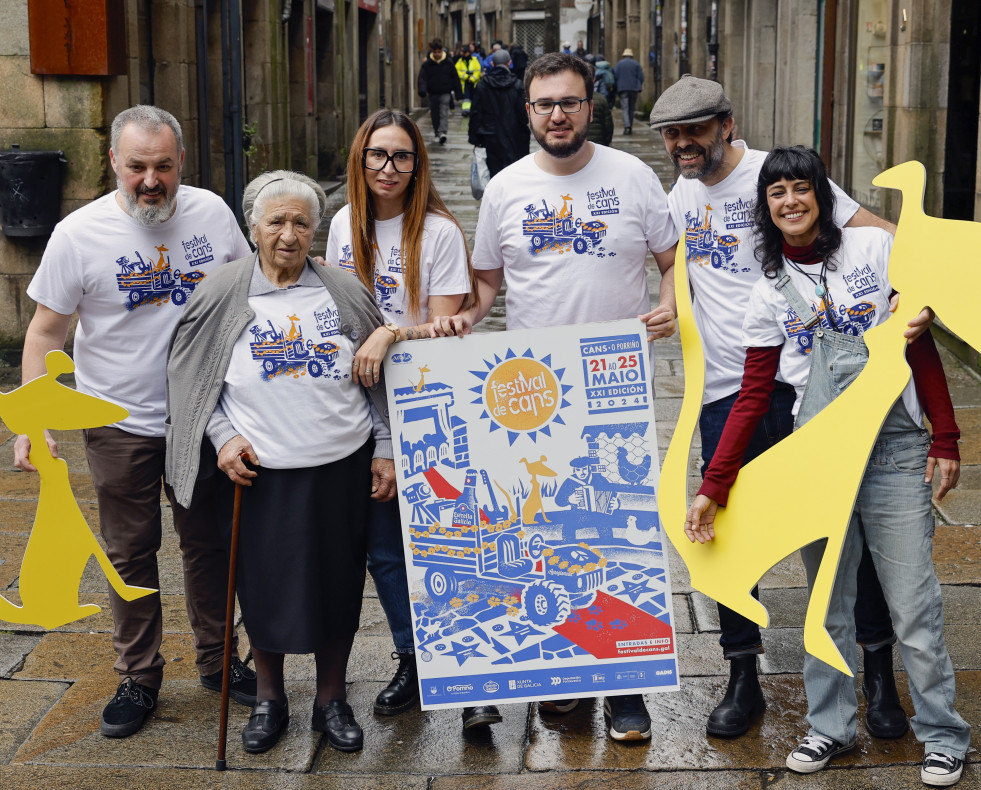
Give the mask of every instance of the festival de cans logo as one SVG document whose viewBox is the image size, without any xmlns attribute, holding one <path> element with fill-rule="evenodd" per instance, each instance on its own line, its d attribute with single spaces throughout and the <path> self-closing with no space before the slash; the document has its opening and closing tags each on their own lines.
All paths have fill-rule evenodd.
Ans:
<svg viewBox="0 0 981 790">
<path fill-rule="evenodd" d="M 561 382 L 566 369 L 552 369 L 550 354 L 537 360 L 530 348 L 519 356 L 510 348 L 503 358 L 495 355 L 493 360 L 483 360 L 487 370 L 470 371 L 484 383 L 471 389 L 479 396 L 474 402 L 484 407 L 480 418 L 490 420 L 490 431 L 506 429 L 510 445 L 520 436 L 525 435 L 534 441 L 538 432 L 550 437 L 551 424 L 565 425 L 559 410 L 570 405 L 564 396 L 572 387 Z"/>
</svg>

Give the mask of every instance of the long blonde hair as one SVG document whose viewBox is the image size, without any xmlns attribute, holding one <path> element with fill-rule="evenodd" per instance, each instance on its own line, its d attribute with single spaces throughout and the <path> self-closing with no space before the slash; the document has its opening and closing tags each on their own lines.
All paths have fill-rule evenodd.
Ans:
<svg viewBox="0 0 981 790">
<path fill-rule="evenodd" d="M 353 260 L 356 274 L 368 290 L 374 294 L 375 255 L 374 206 L 373 194 L 368 190 L 362 162 L 364 151 L 372 134 L 379 128 L 395 125 L 404 130 L 412 141 L 417 158 L 417 167 L 404 194 L 402 230 L 400 244 L 404 281 L 408 297 L 409 312 L 414 320 L 419 320 L 420 262 L 423 232 L 427 213 L 438 214 L 450 220 L 457 226 L 464 238 L 471 292 L 465 298 L 461 310 L 471 307 L 477 302 L 476 281 L 464 232 L 456 219 L 447 208 L 432 182 L 427 152 L 419 128 L 407 114 L 395 109 L 383 109 L 377 111 L 366 119 L 354 137 L 349 155 L 347 184 L 350 213 Z"/>
</svg>

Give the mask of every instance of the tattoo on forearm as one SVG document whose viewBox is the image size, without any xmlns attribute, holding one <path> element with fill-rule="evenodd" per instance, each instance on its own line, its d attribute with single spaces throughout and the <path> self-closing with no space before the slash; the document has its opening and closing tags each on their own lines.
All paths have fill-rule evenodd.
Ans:
<svg viewBox="0 0 981 790">
<path fill-rule="evenodd" d="M 404 335 L 407 340 L 420 339 L 424 337 L 423 333 L 420 332 L 414 328 L 402 329 Z"/>
</svg>

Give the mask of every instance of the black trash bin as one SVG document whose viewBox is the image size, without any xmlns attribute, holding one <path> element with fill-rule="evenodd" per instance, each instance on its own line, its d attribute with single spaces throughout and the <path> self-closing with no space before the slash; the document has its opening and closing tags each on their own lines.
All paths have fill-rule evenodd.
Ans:
<svg viewBox="0 0 981 790">
<path fill-rule="evenodd" d="M 0 222 L 4 234 L 8 236 L 41 236 L 50 235 L 59 219 L 62 187 L 62 165 L 68 163 L 61 151 L 21 151 L 16 143 L 10 151 L 0 152 Z"/>
</svg>

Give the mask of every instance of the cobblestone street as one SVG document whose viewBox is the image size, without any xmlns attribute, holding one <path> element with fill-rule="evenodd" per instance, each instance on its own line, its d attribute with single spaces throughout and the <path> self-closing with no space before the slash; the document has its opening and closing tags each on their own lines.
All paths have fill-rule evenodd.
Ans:
<svg viewBox="0 0 981 790">
<path fill-rule="evenodd" d="M 99 734 L 99 714 L 117 685 L 105 578 L 92 560 L 81 582 L 84 601 L 102 605 L 103 612 L 50 632 L 0 622 L 0 690 L 0 789 L 13 790 L 136 788 L 194 789 L 201 788 L 359 788 L 375 790 L 572 790 L 592 788 L 683 790 L 783 788 L 920 789 L 919 766 L 924 751 L 910 732 L 898 740 L 875 740 L 865 732 L 861 703 L 858 749 L 810 777 L 790 773 L 783 765 L 788 752 L 806 732 L 802 635 L 806 596 L 803 568 L 795 554 L 766 575 L 759 586 L 772 623 L 764 633 L 761 680 L 768 708 L 760 723 L 736 741 L 705 737 L 705 720 L 727 686 L 728 669 L 718 645 L 718 617 L 714 602 L 691 589 L 686 569 L 672 549 L 670 560 L 681 683 L 680 692 L 647 696 L 655 733 L 651 743 L 615 744 L 606 735 L 601 700 L 587 700 L 569 715 L 543 715 L 527 704 L 501 706 L 505 721 L 484 732 L 462 734 L 459 711 L 411 712 L 390 718 L 371 714 L 371 702 L 396 669 L 388 626 L 369 579 L 359 631 L 349 669 L 349 699 L 365 732 L 365 750 L 351 755 L 335 751 L 309 725 L 314 692 L 314 665 L 310 655 L 287 658 L 287 688 L 294 717 L 282 742 L 264 755 L 245 754 L 239 737 L 249 711 L 233 702 L 230 711 L 227 773 L 215 773 L 219 696 L 199 686 L 183 597 L 179 550 L 167 508 L 160 560 L 166 668 L 157 711 L 137 735 L 116 741 Z M 981 722 L 981 380 L 941 348 L 962 437 L 961 486 L 938 505 L 934 558 L 945 602 L 945 634 L 956 673 L 958 711 L 977 729 Z M 38 478 L 13 469 L 14 436 L 0 425 L 0 592 L 17 602 L 18 574 L 37 504 Z M 453 113 L 447 145 L 430 148 L 435 184 L 473 242 L 479 205 L 470 195 L 466 120 Z M 678 336 L 656 343 L 655 386 L 659 451 L 662 459 L 674 428 L 685 385 Z M 93 530 L 98 532 L 97 506 L 78 431 L 57 436 L 80 507 Z M 638 121 L 631 137 L 623 137 L 618 112 L 614 145 L 647 161 L 667 186 L 674 176 L 659 139 Z M 981 764 L 973 749 L 958 788 L 981 790 Z M 503 330 L 503 300 L 499 304 L 477 331 Z M 913 710 L 897 649 L 897 679 L 905 710 Z M 331 185 L 329 216 L 345 203 L 343 185 Z M 314 251 L 322 255 L 330 217 L 323 224 Z M 649 256 L 651 292 L 657 294 L 659 275 Z M 693 453 L 689 490 L 696 489 L 697 448 Z M 418 118 L 426 139 L 431 141 L 428 113 Z M 802 479 L 815 472 L 803 467 Z"/>
</svg>

